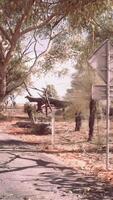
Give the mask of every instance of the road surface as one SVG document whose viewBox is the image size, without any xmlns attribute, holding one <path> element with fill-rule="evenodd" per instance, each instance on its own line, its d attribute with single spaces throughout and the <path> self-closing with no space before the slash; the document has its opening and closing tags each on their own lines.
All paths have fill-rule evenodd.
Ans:
<svg viewBox="0 0 113 200">
<path fill-rule="evenodd" d="M 7 200 L 113 200 L 113 187 L 105 183 L 98 180 L 93 176 L 89 175 L 85 175 L 72 169 L 68 167 L 63 163 L 59 161 L 53 156 L 44 153 L 40 153 L 36 151 L 37 147 L 17 139 L 16 137 L 9 135 L 3 134 L 1 130 L 0 135 L 0 199 Z"/>
</svg>

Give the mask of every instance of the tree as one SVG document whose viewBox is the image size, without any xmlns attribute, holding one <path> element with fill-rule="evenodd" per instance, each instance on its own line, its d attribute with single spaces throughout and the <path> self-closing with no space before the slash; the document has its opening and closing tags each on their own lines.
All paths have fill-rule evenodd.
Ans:
<svg viewBox="0 0 113 200">
<path fill-rule="evenodd" d="M 27 84 L 30 84 L 31 83 L 30 76 L 28 77 L 30 78 L 26 77 L 27 70 L 28 72 L 28 67 L 23 63 L 20 61 L 18 63 L 18 59 L 16 56 L 15 58 L 11 60 L 10 65 L 9 67 L 8 65 L 6 76 L 6 92 L 5 96 L 9 96 L 11 94 L 15 92 L 17 93 L 20 89 L 19 90 L 18 85 L 21 85 L 22 81 L 26 81 Z M 22 91 L 22 88 L 21 89 Z"/>
<path fill-rule="evenodd" d="M 94 125 L 96 110 L 96 103 L 91 97 L 91 92 L 92 84 L 99 84 L 103 82 L 98 76 L 89 66 L 88 61 L 87 63 L 90 54 L 107 38 L 109 38 L 112 42 L 113 40 L 112 35 L 113 31 L 112 24 L 113 22 L 112 9 L 108 11 L 110 12 L 106 12 L 100 15 L 100 17 L 97 16 L 95 19 L 93 19 L 94 24 L 89 24 L 87 27 L 87 34 L 85 38 L 85 42 L 81 45 L 81 41 L 73 48 L 79 49 L 80 52 L 78 57 L 76 66 L 75 67 L 76 71 L 72 79 L 72 87 L 71 89 L 67 91 L 67 94 L 72 101 L 73 103 L 72 107 L 75 107 L 75 111 L 78 107 L 80 112 L 81 111 L 85 113 L 86 114 L 85 115 L 89 113 L 89 136 L 88 141 L 92 140 L 93 134 Z M 85 108 L 85 112 L 84 111 Z"/>
<path fill-rule="evenodd" d="M 20 62 L 22 61 L 27 64 L 28 69 L 24 77 L 23 77 L 25 80 L 26 75 L 29 75 L 39 56 L 37 54 L 37 49 L 38 37 L 41 35 L 41 36 L 45 34 L 48 41 L 48 46 L 53 37 L 52 32 L 53 28 L 54 30 L 55 22 L 56 24 L 60 21 L 61 17 L 62 16 L 55 17 L 55 13 L 53 12 L 54 10 L 51 5 L 46 2 L 40 1 L 30 0 L 22 1 L 10 0 L 12 1 L 4 0 L 5 1 L 0 1 L 0 31 L 1 35 L 0 42 L 0 57 L 1 55 L 0 64 L 0 101 L 2 101 L 7 94 L 6 88 L 7 84 L 7 73 L 9 72 L 9 68 L 11 67 L 11 71 L 15 70 L 12 68 L 12 62 L 14 61 L 17 54 L 19 55 L 18 60 L 19 64 L 18 69 L 20 66 Z M 30 49 L 34 50 L 34 54 L 35 58 L 34 58 L 29 55 L 30 53 Z M 28 66 L 28 56 L 31 60 L 32 58 L 31 66 Z M 17 87 L 21 85 L 23 81 L 23 79 L 17 86 Z M 20 76 L 19 72 L 17 76 Z M 51 28 L 50 25 L 50 21 L 51 23 Z M 24 44 L 21 43 L 24 41 Z M 42 30 L 43 34 L 41 34 Z"/>
<path fill-rule="evenodd" d="M 49 84 L 46 86 L 46 90 L 48 97 L 54 98 L 58 98 L 58 95 L 54 85 L 53 84 Z"/>
<path fill-rule="evenodd" d="M 19 0 L 0 0 L 0 35 L 1 33 L 0 40 L 0 101 L 1 103 L 7 94 L 7 77 L 8 69 L 17 54 L 19 55 L 19 60 L 27 64 L 28 70 L 26 73 L 25 77 L 22 78 L 22 81 L 15 86 L 18 87 L 23 84 L 23 79 L 30 74 L 34 66 L 38 65 L 37 61 L 43 53 L 41 52 L 38 56 L 37 51 L 37 46 L 39 38 L 46 39 L 48 44 L 46 48 L 43 52 L 44 54 L 48 48 L 51 41 L 55 39 L 56 36 L 58 36 L 58 30 L 62 29 L 61 23 L 64 19 L 67 24 L 67 18 L 71 21 L 69 21 L 74 27 L 78 27 L 80 28 L 85 26 L 86 22 L 90 22 L 92 17 L 99 14 L 103 9 L 107 9 L 109 5 L 106 5 L 107 0 L 92 0 L 94 1 L 86 0 L 77 1 L 73 0 L 72 1 L 68 0 L 57 0 L 59 1 L 53 0 L 25 0 L 27 1 Z M 31 48 L 34 52 L 33 57 L 31 54 Z M 113 1 L 109 1 L 110 3 Z"/>
</svg>

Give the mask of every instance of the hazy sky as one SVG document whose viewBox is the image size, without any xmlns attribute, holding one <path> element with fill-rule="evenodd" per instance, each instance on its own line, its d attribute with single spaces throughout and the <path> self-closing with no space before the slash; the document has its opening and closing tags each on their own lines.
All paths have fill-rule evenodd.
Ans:
<svg viewBox="0 0 113 200">
<path fill-rule="evenodd" d="M 70 88 L 71 84 L 71 76 L 74 71 L 75 70 L 71 67 L 71 63 L 67 63 L 68 73 L 66 75 L 59 77 L 57 76 L 53 73 L 49 73 L 45 76 L 43 75 L 39 78 L 35 78 L 37 77 L 33 76 L 34 87 L 39 88 L 37 89 L 42 89 L 44 86 L 44 88 L 49 84 L 53 84 L 58 93 L 58 95 L 61 99 L 65 94 L 67 89 Z M 26 93 L 22 95 L 24 96 L 20 96 L 16 98 L 16 102 L 18 103 L 22 103 L 26 102 L 26 100 L 25 96 L 29 94 L 26 91 Z M 39 96 L 38 95 L 37 91 L 35 90 L 30 90 L 31 94 L 35 97 Z M 66 65 L 65 66 L 66 68 Z"/>
</svg>

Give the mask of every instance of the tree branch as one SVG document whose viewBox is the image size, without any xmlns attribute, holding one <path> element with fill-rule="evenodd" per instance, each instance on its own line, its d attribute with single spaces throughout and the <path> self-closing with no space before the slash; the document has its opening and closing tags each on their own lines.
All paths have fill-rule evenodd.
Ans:
<svg viewBox="0 0 113 200">
<path fill-rule="evenodd" d="M 15 28 L 14 33 L 11 40 L 11 46 L 7 54 L 5 59 L 5 63 L 3 64 L 7 65 L 11 57 L 11 55 L 14 50 L 15 49 L 17 40 L 19 39 L 21 35 L 20 32 L 21 27 L 24 21 L 26 21 L 28 16 L 29 16 L 29 13 L 31 8 L 34 3 L 35 0 L 29 0 L 29 4 L 28 2 L 27 5 L 24 10 L 24 12 L 22 16 L 18 21 Z"/>
<path fill-rule="evenodd" d="M 47 49 L 48 50 L 51 40 L 49 40 L 48 44 L 45 50 L 39 54 L 35 60 L 34 61 L 32 65 L 28 71 L 22 79 L 21 82 L 20 82 L 16 85 L 12 87 L 9 91 L 6 92 L 6 95 L 9 95 L 12 91 L 21 86 L 24 84 L 25 80 L 30 74 L 32 70 L 32 69 L 35 65 L 37 61 L 37 59 L 39 59 L 45 52 L 46 54 Z"/>
<path fill-rule="evenodd" d="M 29 90 L 28 89 L 28 88 L 25 82 L 23 82 L 24 85 L 26 90 L 30 96 L 32 96 Z"/>
<path fill-rule="evenodd" d="M 54 18 L 55 14 L 52 14 L 52 15 L 48 17 L 48 19 L 41 23 L 42 24 L 32 26 L 28 28 L 27 28 L 21 32 L 20 31 L 20 36 L 24 35 L 25 34 L 34 30 L 39 29 L 46 25 L 50 23 L 50 21 Z"/>
</svg>

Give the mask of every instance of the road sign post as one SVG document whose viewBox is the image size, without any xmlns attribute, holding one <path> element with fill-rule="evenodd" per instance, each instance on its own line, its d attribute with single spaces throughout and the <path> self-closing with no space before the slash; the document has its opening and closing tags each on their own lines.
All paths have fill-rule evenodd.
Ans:
<svg viewBox="0 0 113 200">
<path fill-rule="evenodd" d="M 97 70 L 98 75 L 101 77 L 106 84 L 105 86 L 103 85 L 97 86 L 95 87 L 94 85 L 92 92 L 92 97 L 99 100 L 102 99 L 100 100 L 106 99 L 106 106 L 107 110 L 106 121 L 106 168 L 108 171 L 109 167 L 109 142 L 110 124 L 109 116 L 110 108 L 110 100 L 112 96 L 113 90 L 112 90 L 113 72 L 113 62 L 111 62 L 111 58 L 113 58 L 113 47 L 109 40 L 107 40 L 93 53 L 94 54 L 90 57 L 89 62 L 93 69 Z M 100 97 L 99 95 L 100 93 Z M 95 92 L 96 91 L 98 92 Z"/>
<path fill-rule="evenodd" d="M 107 116 L 106 123 L 106 168 L 108 171 L 109 167 L 109 139 L 110 125 L 109 115 L 110 107 L 110 42 L 108 39 L 107 44 L 107 53 L 106 51 L 107 55 L 107 113 L 106 118 Z"/>
</svg>

